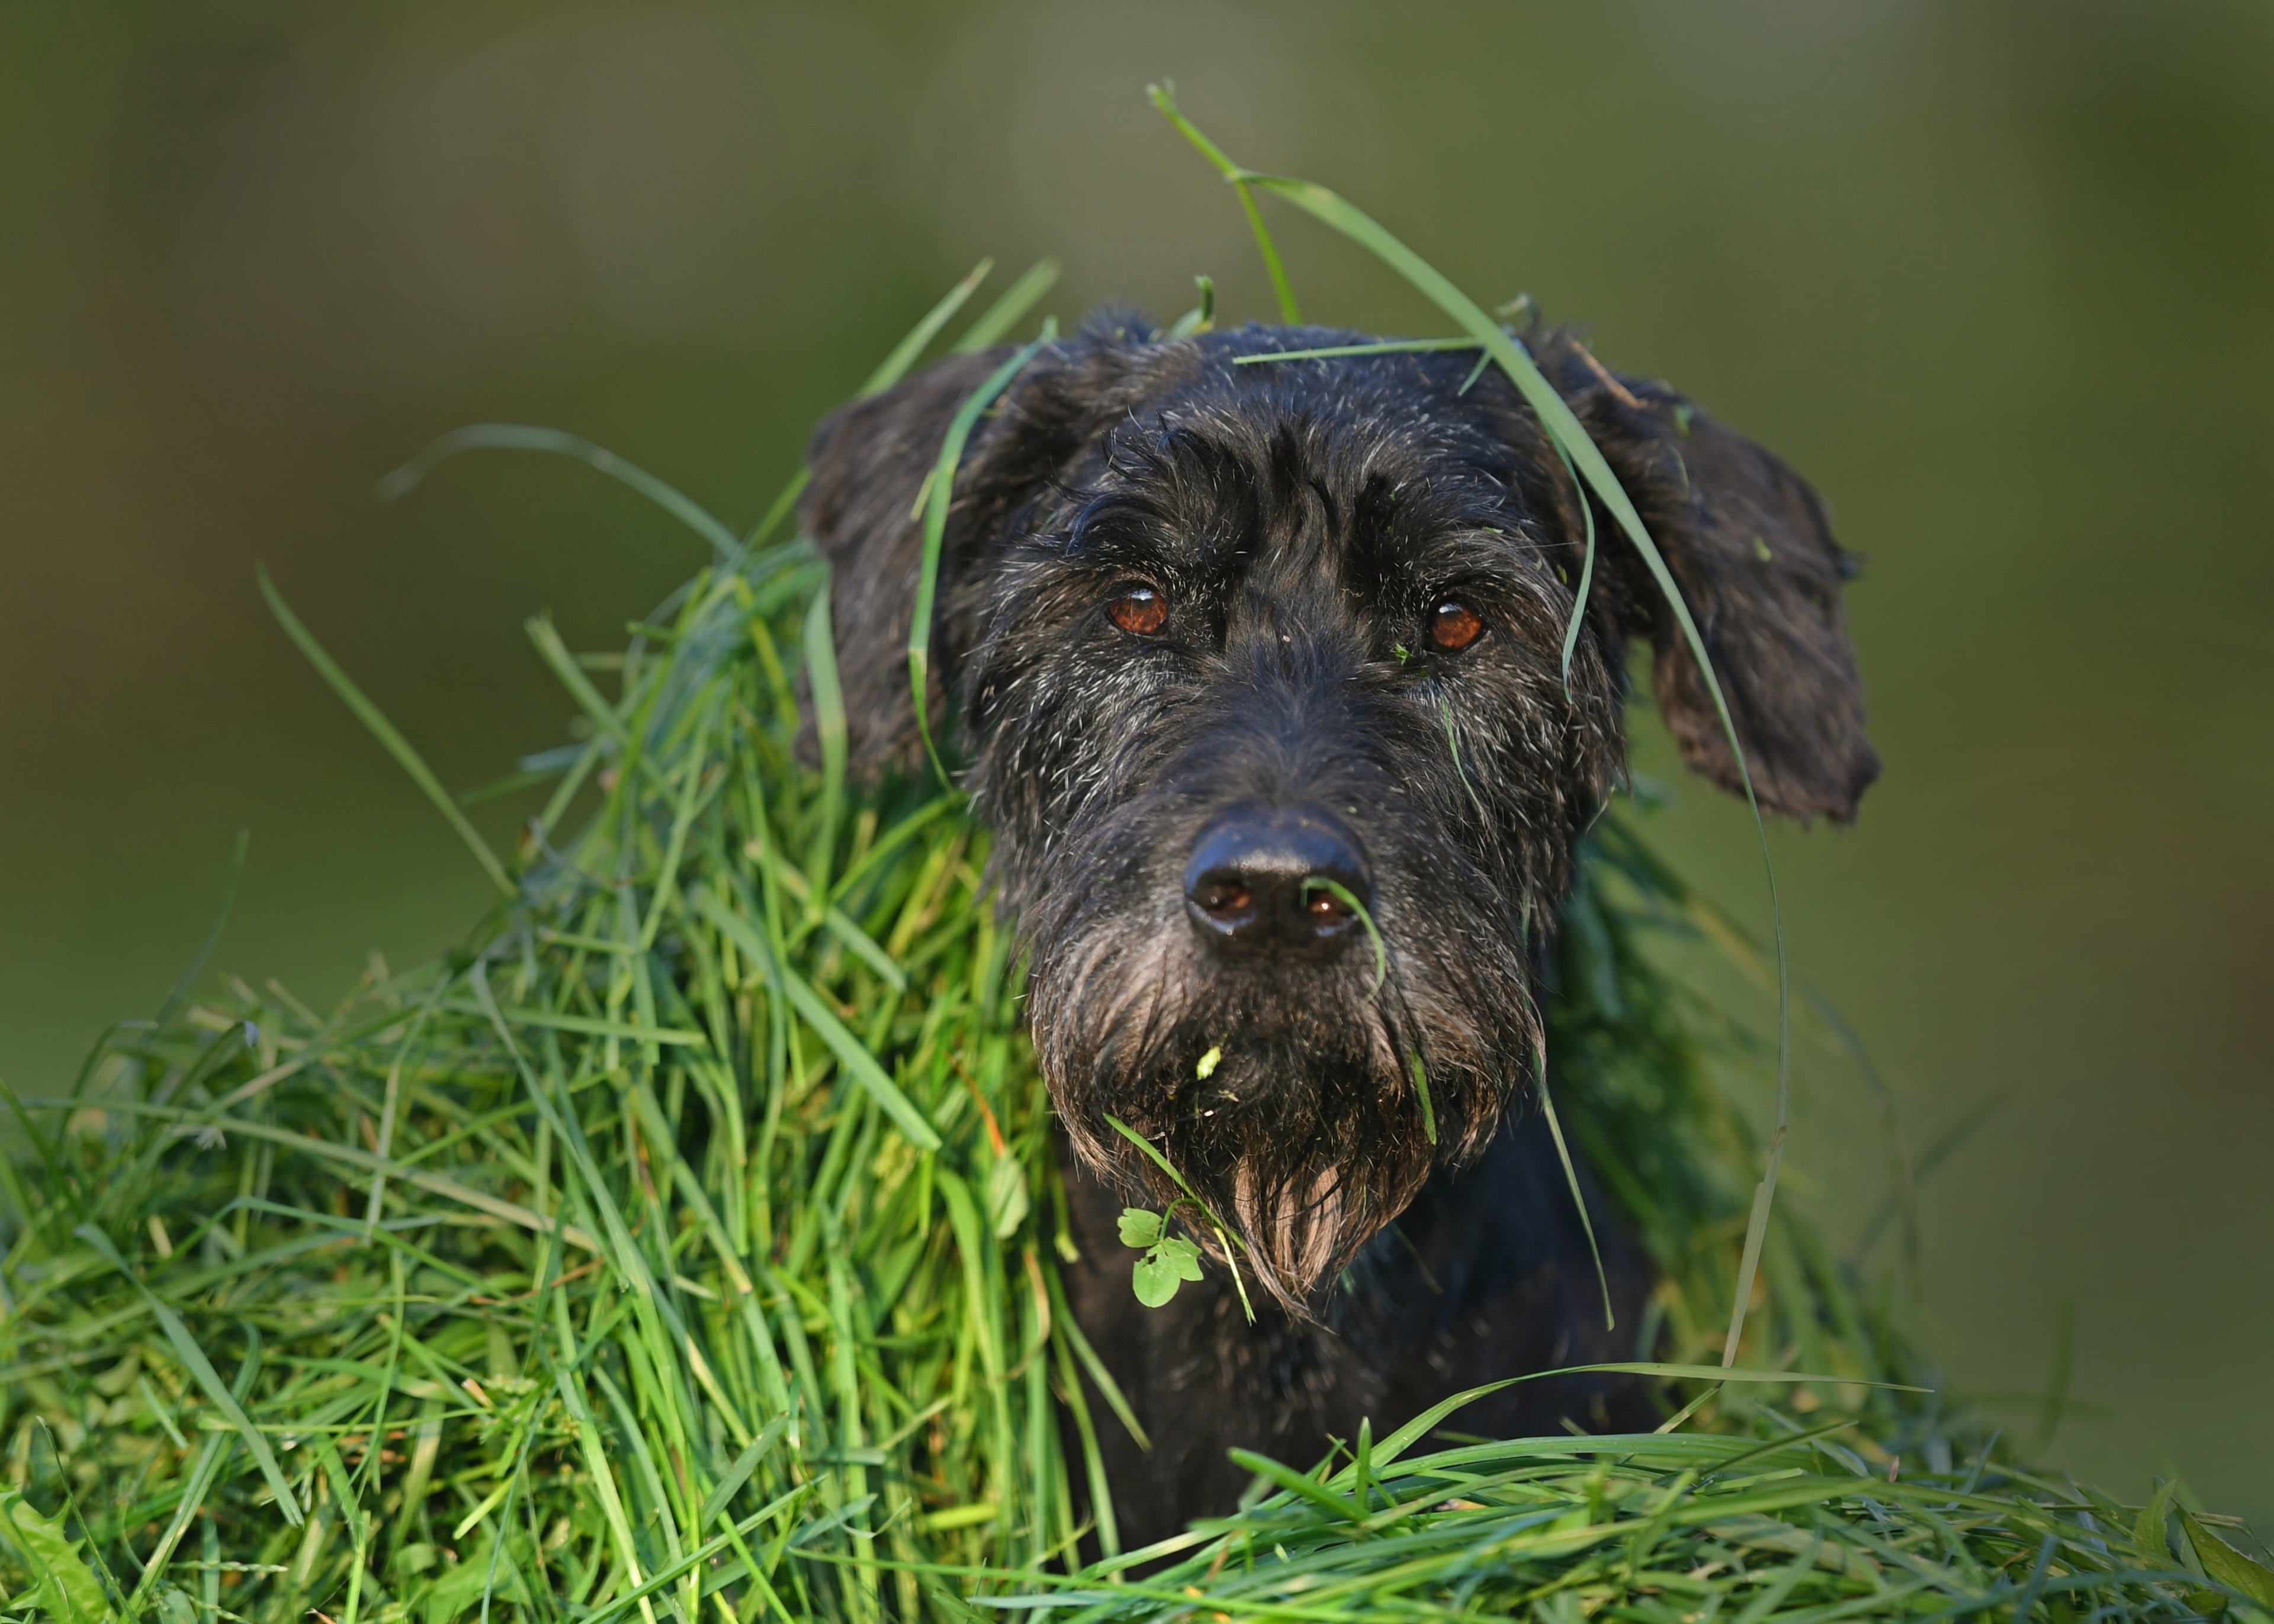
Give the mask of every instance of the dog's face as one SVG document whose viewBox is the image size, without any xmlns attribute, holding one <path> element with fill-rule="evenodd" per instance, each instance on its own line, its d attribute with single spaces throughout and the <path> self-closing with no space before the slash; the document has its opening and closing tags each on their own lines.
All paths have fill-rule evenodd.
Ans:
<svg viewBox="0 0 2274 1624">
<path fill-rule="evenodd" d="M 1242 363 L 1240 357 L 1360 341 L 1320 329 L 1252 328 L 1159 342 L 1134 324 L 1099 322 L 1034 360 L 973 439 L 956 483 L 934 647 L 954 674 L 978 808 L 996 831 L 995 875 L 1032 951 L 1031 1013 L 1038 1057 L 1076 1151 L 1126 1189 L 1175 1193 L 1108 1116 L 1141 1132 L 1243 1236 L 1268 1289 L 1299 1312 L 1431 1174 L 1481 1151 L 1536 1064 L 1538 954 L 1569 883 L 1575 842 L 1621 771 L 1624 638 L 1653 639 L 1660 701 L 1690 763 L 1728 785 L 1736 771 L 1700 676 L 1627 540 L 1606 520 L 1567 679 L 1564 644 L 1588 551 L 1585 499 L 1528 409 L 1496 373 L 1470 380 L 1473 351 Z M 1540 361 L 1621 474 L 1705 630 L 1765 806 L 1845 819 L 1876 771 L 1838 596 L 1843 562 L 1813 495 L 1783 465 L 1658 387 L 1615 380 L 1565 337 L 1536 338 Z M 921 544 L 911 506 L 953 412 L 1001 356 L 954 360 L 838 416 L 816 439 L 806 527 L 834 565 L 835 621 L 859 763 L 908 764 L 915 734 L 904 656 Z"/>
</svg>

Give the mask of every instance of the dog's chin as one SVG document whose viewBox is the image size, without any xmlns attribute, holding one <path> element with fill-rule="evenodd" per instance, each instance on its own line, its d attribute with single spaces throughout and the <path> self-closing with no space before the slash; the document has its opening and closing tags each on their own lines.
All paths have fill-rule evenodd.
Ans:
<svg viewBox="0 0 2274 1624">
<path fill-rule="evenodd" d="M 1157 1207 L 1180 1202 L 1184 1224 L 1222 1264 L 1237 1260 L 1252 1283 L 1296 1317 L 1316 1318 L 1327 1291 L 1363 1245 L 1411 1203 L 1440 1161 L 1464 1160 L 1496 1126 L 1505 1090 L 1479 1087 L 1468 1066 L 1437 1080 L 1435 1109 L 1426 1107 L 1411 1051 L 1380 999 L 1323 996 L 1264 1011 L 1218 1008 L 1210 999 L 1145 1022 L 1110 1019 L 1112 1010 L 1060 1001 L 1058 984 L 1047 976 L 1036 986 L 1034 1013 L 1045 1078 L 1077 1155 L 1127 1199 Z M 1156 1162 L 1111 1124 L 1116 1119 L 1143 1138 L 1191 1188 L 1201 1212 Z M 1235 1241 L 1229 1259 L 1219 1222 Z"/>
<path fill-rule="evenodd" d="M 1463 1165 L 1482 1152 L 1528 1069 L 1538 1032 L 1519 950 L 1484 926 L 1389 947 L 1386 977 L 1367 956 L 1347 954 L 1327 964 L 1231 966 L 1209 957 L 1189 936 L 1178 897 L 1172 906 L 1039 909 L 1028 994 L 1036 1058 L 1077 1156 L 1127 1198 L 1159 1207 L 1184 1199 L 1178 1182 L 1113 1124 L 1118 1119 L 1160 1154 L 1206 1210 L 1184 1200 L 1178 1214 L 1198 1240 L 1222 1259 L 1221 1222 L 1248 1280 L 1291 1314 L 1310 1319 L 1357 1252 L 1412 1202 L 1436 1167 Z"/>
<path fill-rule="evenodd" d="M 1058 1095 L 1059 1110 L 1078 1155 L 1128 1198 L 1157 1206 L 1183 1200 L 1184 1191 L 1105 1117 L 1126 1123 L 1175 1169 L 1205 1211 L 1184 1200 L 1179 1216 L 1209 1252 L 1228 1263 L 1218 1221 L 1237 1238 L 1232 1253 L 1253 1282 L 1291 1313 L 1312 1318 L 1327 1289 L 1369 1238 L 1412 1201 L 1435 1163 L 1412 1087 L 1394 1065 L 1361 1064 L 1357 1055 L 1324 1065 L 1313 1052 L 1298 1071 L 1285 1046 L 1250 1031 L 1218 1059 L 1206 1079 L 1198 1079 L 1192 1044 L 1173 1045 L 1160 1064 L 1109 1084 L 1084 1100 Z"/>
</svg>

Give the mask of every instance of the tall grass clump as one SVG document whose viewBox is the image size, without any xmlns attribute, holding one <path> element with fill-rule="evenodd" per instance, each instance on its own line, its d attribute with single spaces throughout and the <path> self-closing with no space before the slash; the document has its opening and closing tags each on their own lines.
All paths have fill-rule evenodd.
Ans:
<svg viewBox="0 0 2274 1624">
<path fill-rule="evenodd" d="M 265 580 L 285 631 L 456 826 L 500 897 L 456 952 L 409 970 L 380 963 L 322 1011 L 276 981 L 203 981 L 204 953 L 154 1018 L 113 1028 L 69 1084 L 4 1095 L 23 1154 L 0 1167 L 0 1614 L 88 1620 L 843 1620 L 1012 1616 L 1329 1620 L 1537 1613 L 1564 1624 L 1602 1613 L 1657 1624 L 1864 1617 L 2180 1618 L 2274 1603 L 2266 1573 L 2165 1490 L 2140 1508 L 2021 1470 L 1920 1387 L 1931 1385 L 1814 1229 L 1752 1196 L 1759 1146 L 1724 1083 L 1777 1064 L 1653 958 L 1651 937 L 1706 935 L 1747 951 L 1615 812 L 1590 835 L 1555 959 L 1549 1043 L 1565 1120 L 1665 1274 L 1635 1349 L 1662 1388 L 1667 1428 L 1643 1437 L 1464 1441 L 1451 1404 L 1376 1440 L 1370 1424 L 1322 1462 L 1247 1460 L 1257 1481 L 1243 1511 L 1141 1553 L 1120 1550 L 1096 1437 L 1136 1422 L 1067 1311 L 1059 1270 L 1070 1259 L 1047 1109 L 1019 1017 L 1022 971 L 983 885 L 987 836 L 937 780 L 849 785 L 825 570 L 802 543 L 771 539 L 789 501 L 747 537 L 600 448 L 545 431 L 488 425 L 440 443 L 561 451 L 643 490 L 712 545 L 712 559 L 618 650 L 575 651 L 542 617 L 528 633 L 587 724 L 582 741 L 527 758 L 511 786 L 544 797 L 512 853 L 499 853 Z M 945 298 L 865 386 L 883 387 L 937 342 L 981 277 Z M 1048 284 L 1038 270 L 977 319 L 964 344 L 1009 335 Z M 817 765 L 796 748 L 809 709 Z"/>
</svg>

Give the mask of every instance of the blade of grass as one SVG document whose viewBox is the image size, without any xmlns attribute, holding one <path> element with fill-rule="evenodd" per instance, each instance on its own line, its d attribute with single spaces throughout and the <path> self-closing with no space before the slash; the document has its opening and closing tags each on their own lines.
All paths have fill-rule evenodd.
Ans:
<svg viewBox="0 0 2274 1624">
<path fill-rule="evenodd" d="M 1149 1453 L 1154 1445 L 1120 1388 L 1075 1320 L 1064 1294 L 1062 1282 L 1053 1268 L 1048 1274 L 1054 1326 L 1124 1427 L 1141 1449 Z"/>
<path fill-rule="evenodd" d="M 1449 698 L 1440 687 L 1436 694 L 1436 702 L 1446 735 L 1451 757 L 1460 781 L 1479 816 L 1480 824 L 1488 829 L 1491 823 L 1490 816 L 1473 783 L 1468 776 L 1463 756 L 1457 721 Z"/>
<path fill-rule="evenodd" d="M 1544 1038 L 1535 1043 L 1534 1056 L 1536 1085 L 1543 1112 L 1583 1228 L 1597 1277 L 1608 1328 L 1615 1329 L 1616 1322 L 1605 1267 L 1589 1211 L 1553 1100 L 1547 1076 L 1547 1058 Z"/>
<path fill-rule="evenodd" d="M 1427 1085 L 1425 1062 L 1417 1050 L 1410 1057 L 1409 1070 L 1414 1085 L 1422 1115 L 1425 1135 L 1428 1143 L 1434 1146 L 1438 1140 L 1433 1102 Z"/>
<path fill-rule="evenodd" d="M 1736 1616 L 1731 1624 L 1760 1624 L 1774 1613 L 1801 1581 L 1813 1574 L 1825 1541 L 1820 1532 L 1803 1552 L 1789 1564 L 1777 1571 L 1766 1587 Z"/>
<path fill-rule="evenodd" d="M 652 1026 L 636 1022 L 501 1005 L 504 1019 L 511 1025 L 669 1046 L 706 1047 L 710 1041 L 706 1034 L 696 1029 Z M 480 1012 L 478 1006 L 459 999 L 444 1004 L 443 1008 L 456 1013 Z"/>
<path fill-rule="evenodd" d="M 1300 313 L 1280 256 L 1262 219 L 1246 175 L 1178 109 L 1174 98 L 1174 81 L 1167 80 L 1146 86 L 1148 99 L 1194 147 L 1210 160 L 1233 186 L 1254 235 L 1276 297 L 1282 320 L 1289 326 L 1300 325 Z"/>
<path fill-rule="evenodd" d="M 680 869 L 686 853 L 686 843 L 706 785 L 716 788 L 717 781 L 705 769 L 712 724 L 718 713 L 714 707 L 706 711 L 697 731 L 697 740 L 692 757 L 682 766 L 681 793 L 674 810 L 671 829 L 639 937 L 638 947 L 643 953 L 653 949 L 659 932 L 675 899 Z"/>
<path fill-rule="evenodd" d="M 126 1608 L 126 1617 L 137 1617 L 168 1567 L 173 1553 L 196 1518 L 221 1467 L 223 1454 L 238 1441 L 235 1433 L 217 1432 L 207 1434 L 191 1467 L 176 1515 L 150 1555 Z"/>
<path fill-rule="evenodd" d="M 810 470 L 802 465 L 787 483 L 765 512 L 743 539 L 742 545 L 749 552 L 759 548 L 789 516 L 810 479 Z"/>
<path fill-rule="evenodd" d="M 587 1478 L 596 1488 L 617 1559 L 639 1600 L 638 1605 L 646 1624 L 657 1624 L 655 1612 L 644 1589 L 638 1549 L 597 1422 L 585 1402 L 582 1389 L 562 1371 L 555 1371 L 554 1382 L 579 1448 L 583 1454 Z"/>
<path fill-rule="evenodd" d="M 400 1106 L 404 1063 L 421 1039 L 448 983 L 439 980 L 429 996 L 422 1001 L 388 1064 L 373 1151 L 383 1159 L 390 1154 Z M 386 1175 L 383 1171 L 373 1174 L 366 1200 L 365 1228 L 367 1240 L 377 1228 L 382 1213 Z"/>
<path fill-rule="evenodd" d="M 1561 651 L 1561 676 L 1567 702 L 1570 699 L 1570 673 L 1587 610 L 1597 556 L 1597 537 L 1593 502 L 1589 500 L 1570 456 L 1559 441 L 1556 447 L 1578 492 L 1585 525 L 1585 549 L 1580 580 L 1575 589 L 1572 612 L 1565 631 Z"/>
<path fill-rule="evenodd" d="M 941 1143 L 936 1128 L 879 1064 L 875 1056 L 806 982 L 780 961 L 751 926 L 711 892 L 693 894 L 692 905 L 731 937 L 757 962 L 766 965 L 785 996 L 909 1140 L 921 1151 L 936 1151 Z"/>
<path fill-rule="evenodd" d="M 752 1440 L 707 1495 L 697 1516 L 697 1528 L 707 1528 L 725 1511 L 763 1461 L 780 1440 L 790 1418 L 786 1413 L 774 1418 Z"/>
<path fill-rule="evenodd" d="M 222 898 L 214 921 L 155 1017 L 154 1025 L 161 1032 L 169 1025 L 206 966 L 221 939 L 230 918 L 245 867 L 250 840 L 250 830 L 240 828 L 236 837 Z"/>
<path fill-rule="evenodd" d="M 1215 324 L 1215 287 L 1212 278 L 1203 274 L 1194 277 L 1200 302 L 1172 323 L 1164 336 L 1171 341 L 1189 338 L 1213 330 Z"/>
<path fill-rule="evenodd" d="M 60 1193 L 77 1218 L 85 1222 L 88 1214 L 79 1181 L 72 1177 L 58 1154 L 57 1146 L 34 1124 L 26 1104 L 4 1079 L 0 1079 L 0 1098 L 4 1098 L 11 1115 L 49 1171 L 49 1190 Z M 19 1207 L 27 1237 L 41 1236 L 41 1213 L 16 1175 L 11 1159 L 8 1181 L 10 1198 Z M 75 1099 L 58 1103 L 67 1110 L 78 1102 Z"/>
<path fill-rule="evenodd" d="M 411 492 L 440 462 L 471 450 L 492 448 L 519 449 L 562 455 L 583 462 L 635 490 L 709 542 L 720 557 L 734 556 L 742 544 L 723 523 L 683 492 L 594 442 L 558 430 L 527 425 L 486 423 L 466 425 L 439 437 L 411 459 L 383 477 L 376 489 L 380 500 L 392 503 Z"/>
<path fill-rule="evenodd" d="M 1047 333 L 1013 354 L 963 402 L 950 423 L 932 473 L 925 516 L 922 564 L 908 638 L 908 662 L 915 715 L 925 750 L 943 785 L 953 788 L 934 741 L 928 716 L 927 692 L 933 614 L 946 524 L 955 475 L 969 436 L 979 417 L 1052 337 Z"/>
<path fill-rule="evenodd" d="M 1074 1420 L 1094 1524 L 1101 1554 L 1109 1559 L 1120 1553 L 1120 1539 L 1109 1477 L 1097 1440 L 1094 1417 L 1081 1385 L 1081 1380 L 1070 1339 L 1061 1335 L 1050 1339 L 1056 1360 L 1058 1387 Z"/>
<path fill-rule="evenodd" d="M 1855 1381 L 1852 1377 L 1684 1363 L 1619 1360 L 1530 1372 L 1468 1389 L 1434 1404 L 1374 1445 L 1373 1470 L 1377 1477 L 1385 1477 L 1384 1468 L 1452 1414 L 1475 1402 L 1515 1385 L 1562 1376 L 1588 1374 L 1629 1374 L 1667 1380 L 1790 1385 Z M 1894 1382 L 1868 1381 L 1858 1384 L 1888 1391 L 1926 1392 L 1930 1389 Z M 1743 1447 L 1745 1440 L 1713 1438 L 1706 1442 Z M 1778 1447 L 1794 1440 L 1781 1440 Z"/>
<path fill-rule="evenodd" d="M 1321 1485 L 1315 1478 L 1297 1471 L 1269 1457 L 1246 1449 L 1235 1447 L 1227 1452 L 1232 1462 L 1314 1505 L 1338 1521 L 1357 1524 L 1364 1515 L 1359 1507 Z"/>
<path fill-rule="evenodd" d="M 1391 353 L 1429 352 L 1482 348 L 1476 339 L 1469 337 L 1385 341 L 1279 351 L 1267 351 L 1232 357 L 1231 363 L 1234 366 Z"/>
<path fill-rule="evenodd" d="M 987 348 L 1006 335 L 1059 279 L 1060 267 L 1057 259 L 1046 258 L 1037 261 L 1013 282 L 951 347 L 950 353 L 968 353 Z"/>
<path fill-rule="evenodd" d="M 2207 1576 L 2265 1610 L 2274 1611 L 2274 1572 L 2245 1554 L 2210 1531 L 2194 1514 L 2184 1507 L 2179 1509 L 2180 1521 Z"/>
<path fill-rule="evenodd" d="M 1369 1001 L 1379 994 L 1386 979 L 1387 958 L 1384 941 L 1369 911 L 1353 893 L 1340 883 L 1326 876 L 1314 876 L 1304 880 L 1301 889 L 1306 898 L 1314 890 L 1323 890 L 1352 912 L 1363 925 L 1374 948 L 1376 974 L 1375 983 L 1367 995 Z"/>
<path fill-rule="evenodd" d="M 803 643 L 816 732 L 822 756 L 823 774 L 817 825 L 807 866 L 808 881 L 816 908 L 829 895 L 830 874 L 842 807 L 847 754 L 847 724 L 832 632 L 831 586 L 826 580 L 814 596 L 805 619 Z"/>
<path fill-rule="evenodd" d="M 190 1375 L 244 1442 L 269 1485 L 288 1522 L 297 1527 L 304 1522 L 304 1512 L 267 1440 L 219 1375 L 179 1316 L 145 1285 L 102 1229 L 90 1223 L 79 1226 L 73 1233 L 134 1286 Z"/>
<path fill-rule="evenodd" d="M 991 272 L 994 263 L 991 258 L 983 258 L 965 278 L 942 297 L 871 372 L 855 393 L 855 398 L 866 398 L 890 387 L 912 369 L 923 352 Z"/>
<path fill-rule="evenodd" d="M 992 268 L 992 259 L 983 259 L 968 276 L 947 292 L 870 374 L 855 396 L 864 399 L 890 387 L 905 375 Z M 809 469 L 800 467 L 741 544 L 744 553 L 757 550 L 788 518 L 809 479 Z M 1010 297 L 1007 292 L 998 307 Z"/>
<path fill-rule="evenodd" d="M 105 1101 L 105 1110 L 170 1122 L 196 1133 L 210 1128 L 299 1151 L 405 1182 L 538 1234 L 555 1232 L 555 1223 L 524 1207 L 414 1165 L 285 1128 L 200 1111 L 115 1099 Z M 576 1225 L 560 1226 L 558 1233 L 570 1244 L 597 1252 L 599 1244 L 590 1232 Z M 79 1102 L 68 1100 L 26 1101 L 33 1109 L 75 1109 Z"/>
<path fill-rule="evenodd" d="M 629 748 L 630 741 L 625 721 L 615 706 L 610 704 L 580 667 L 554 626 L 548 612 L 530 618 L 524 624 L 528 635 L 547 665 L 599 730 L 621 748 Z"/>
<path fill-rule="evenodd" d="M 333 690 L 396 761 L 457 832 L 501 895 L 512 898 L 517 890 L 500 861 L 413 748 L 336 664 L 296 616 L 261 565 L 255 567 L 259 583 L 272 612 L 285 632 Z"/>
</svg>

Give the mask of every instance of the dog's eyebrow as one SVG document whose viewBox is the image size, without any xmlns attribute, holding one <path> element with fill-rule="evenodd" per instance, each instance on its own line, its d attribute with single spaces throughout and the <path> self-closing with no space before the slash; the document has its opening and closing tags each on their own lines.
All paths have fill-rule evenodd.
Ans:
<svg viewBox="0 0 2274 1624">
<path fill-rule="evenodd" d="M 1159 541 L 1165 528 L 1157 504 L 1143 492 L 1124 487 L 1079 494 L 1060 551 L 1066 561 L 1081 564 L 1133 563 L 1152 560 L 1160 552 Z"/>
<path fill-rule="evenodd" d="M 1424 537 L 1417 553 L 1433 561 L 1467 561 L 1480 567 L 1526 573 L 1539 568 L 1542 556 L 1541 538 L 1525 522 L 1498 519 L 1451 524 Z"/>
<path fill-rule="evenodd" d="M 1129 439 L 1108 448 L 1103 482 L 1068 492 L 1072 515 L 1065 522 L 1060 556 L 1072 564 L 1165 567 L 1201 575 L 1220 568 L 1241 554 L 1257 523 L 1254 476 L 1235 454 L 1180 425 L 1133 444 Z"/>
<path fill-rule="evenodd" d="M 1349 564 L 1352 586 L 1361 588 L 1431 587 L 1433 577 L 1450 573 L 1502 578 L 1514 585 L 1543 562 L 1544 543 L 1533 522 L 1511 500 L 1506 486 L 1439 469 L 1401 478 L 1377 472 L 1367 478 L 1354 504 Z"/>
<path fill-rule="evenodd" d="M 1202 581 L 1223 572 L 1245 553 L 1241 543 L 1220 523 L 1193 523 L 1178 520 L 1155 503 L 1142 498 L 1107 496 L 1085 503 L 1068 529 L 1058 555 L 1065 564 L 1080 568 L 1103 570 L 1116 568 L 1163 572 L 1186 580 Z"/>
</svg>

